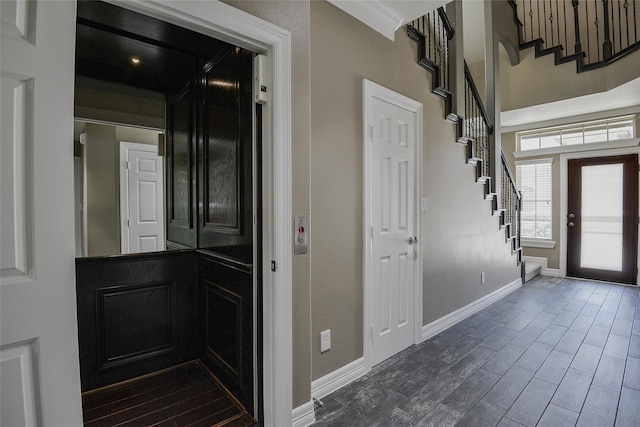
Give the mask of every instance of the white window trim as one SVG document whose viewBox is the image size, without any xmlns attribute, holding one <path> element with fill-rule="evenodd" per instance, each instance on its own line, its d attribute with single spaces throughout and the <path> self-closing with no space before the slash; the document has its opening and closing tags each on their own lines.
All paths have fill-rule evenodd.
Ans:
<svg viewBox="0 0 640 427">
<path fill-rule="evenodd" d="M 540 164 L 552 164 L 554 160 L 553 158 L 538 158 L 534 159 L 531 159 L 516 161 L 515 162 L 516 167 L 521 165 Z"/>
<path fill-rule="evenodd" d="M 537 248 L 550 249 L 554 249 L 556 245 L 556 241 L 549 239 L 524 238 L 521 238 L 521 246 L 526 247 Z M 553 227 L 553 221 L 552 224 Z"/>
<path fill-rule="evenodd" d="M 564 154 L 569 153 L 591 151 L 612 149 L 634 147 L 640 145 L 640 138 L 632 138 L 630 139 L 618 140 L 611 142 L 603 142 L 557 147 L 512 152 L 515 159 L 526 158 L 543 155 Z"/>
</svg>

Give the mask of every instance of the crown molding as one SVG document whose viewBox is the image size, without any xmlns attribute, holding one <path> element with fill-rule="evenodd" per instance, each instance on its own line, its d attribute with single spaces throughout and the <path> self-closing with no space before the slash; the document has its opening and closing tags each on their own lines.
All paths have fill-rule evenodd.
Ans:
<svg viewBox="0 0 640 427">
<path fill-rule="evenodd" d="M 404 18 L 393 9 L 379 1 L 365 0 L 328 0 L 328 2 L 352 16 L 392 41 L 394 41 L 395 32 L 402 24 Z"/>
</svg>

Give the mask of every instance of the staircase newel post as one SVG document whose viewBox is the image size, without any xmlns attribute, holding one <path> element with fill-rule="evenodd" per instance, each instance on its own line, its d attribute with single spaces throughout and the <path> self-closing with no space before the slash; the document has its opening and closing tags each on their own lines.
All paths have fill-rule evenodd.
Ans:
<svg viewBox="0 0 640 427">
<path fill-rule="evenodd" d="M 604 41 L 602 47 L 603 51 L 603 60 L 608 60 L 612 55 L 612 50 L 613 46 L 610 37 L 610 20 L 608 6 L 609 0 L 602 0 L 604 11 L 603 17 L 604 23 Z"/>
<path fill-rule="evenodd" d="M 579 2 L 578 0 L 572 0 L 572 4 L 574 16 L 575 41 L 575 54 L 582 52 L 580 37 L 579 20 L 579 16 L 578 12 Z"/>
<path fill-rule="evenodd" d="M 450 120 L 459 122 L 459 133 L 458 138 L 462 136 L 462 120 L 465 110 L 465 88 L 464 65 L 463 30 L 462 0 L 455 0 L 445 6 L 446 13 L 455 31 L 454 36 L 449 42 L 449 70 L 450 88 L 452 99 L 451 111 L 448 112 Z"/>
</svg>

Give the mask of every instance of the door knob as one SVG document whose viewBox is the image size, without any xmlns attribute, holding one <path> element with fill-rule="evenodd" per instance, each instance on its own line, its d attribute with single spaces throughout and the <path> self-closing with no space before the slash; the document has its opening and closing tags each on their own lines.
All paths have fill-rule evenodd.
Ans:
<svg viewBox="0 0 640 427">
<path fill-rule="evenodd" d="M 572 221 L 570 221 L 567 225 L 570 227 L 574 227 L 575 223 Z"/>
<path fill-rule="evenodd" d="M 570 213 L 568 216 L 568 218 L 572 219 L 576 217 L 575 216 L 573 213 Z"/>
<path fill-rule="evenodd" d="M 410 237 L 409 240 L 409 244 L 412 245 L 417 244 L 418 242 L 418 238 L 416 237 Z"/>
</svg>

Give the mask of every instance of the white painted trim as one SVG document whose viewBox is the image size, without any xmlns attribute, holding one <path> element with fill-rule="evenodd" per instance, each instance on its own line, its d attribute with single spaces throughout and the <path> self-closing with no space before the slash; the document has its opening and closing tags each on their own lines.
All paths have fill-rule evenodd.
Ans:
<svg viewBox="0 0 640 427">
<path fill-rule="evenodd" d="M 544 239 L 537 239 L 521 238 L 521 246 L 526 247 L 541 248 L 548 249 L 552 249 L 556 247 L 556 242 L 552 240 Z"/>
<path fill-rule="evenodd" d="M 316 380 L 312 381 L 311 388 L 311 395 L 317 399 L 321 399 L 326 396 L 349 384 L 354 381 L 363 376 L 370 370 L 366 366 L 364 356 Z"/>
<path fill-rule="evenodd" d="M 524 131 L 533 129 L 559 126 L 586 121 L 605 119 L 612 117 L 640 113 L 640 106 L 636 106 L 626 107 L 570 116 L 547 120 L 540 120 L 529 122 L 519 122 L 519 117 L 524 117 L 533 118 L 538 117 L 535 111 L 540 106 L 533 106 L 501 112 L 501 122 L 507 124 L 501 127 L 501 133 Z M 552 112 L 553 102 L 545 107 Z"/>
<path fill-rule="evenodd" d="M 395 32 L 402 24 L 403 20 L 403 16 L 399 15 L 395 10 L 378 1 L 364 0 L 326 0 L 330 3 L 368 26 L 392 41 L 394 41 Z"/>
<path fill-rule="evenodd" d="M 519 151 L 513 153 L 515 159 L 526 158 L 543 155 L 561 154 L 579 152 L 586 152 L 598 150 L 605 150 L 630 147 L 634 147 L 640 145 L 640 139 L 636 138 L 630 139 L 584 144 L 531 150 Z M 515 163 L 526 164 L 523 162 L 542 163 L 542 161 L 538 162 L 538 160 L 547 160 L 545 159 L 533 159 L 529 160 L 516 161 Z"/>
<path fill-rule="evenodd" d="M 425 340 L 434 336 L 461 321 L 485 308 L 503 297 L 516 290 L 522 286 L 522 279 L 519 278 L 497 290 L 441 318 L 423 326 L 422 331 L 422 339 Z"/>
<path fill-rule="evenodd" d="M 552 164 L 553 162 L 553 158 L 534 158 L 536 159 L 517 160 L 514 162 L 515 166 L 518 166 L 534 164 Z M 538 151 L 536 150 L 530 150 L 533 151 Z M 515 155 L 517 153 L 514 153 L 514 157 Z"/>
<path fill-rule="evenodd" d="M 313 401 L 310 401 L 298 407 L 293 409 L 292 414 L 292 427 L 306 427 L 312 425 L 315 421 L 315 413 L 314 411 L 315 407 Z"/>
<path fill-rule="evenodd" d="M 545 276 L 556 277 L 565 277 L 562 275 L 561 274 L 559 269 L 555 269 L 547 268 L 546 269 L 542 269 L 541 274 L 541 275 Z"/>
<path fill-rule="evenodd" d="M 422 261 L 422 212 L 421 208 L 422 192 L 422 152 L 423 130 L 423 104 L 366 79 L 363 79 L 363 152 L 364 188 L 363 210 L 364 214 L 363 245 L 364 250 L 363 275 L 363 284 L 364 304 L 363 343 L 365 364 L 368 370 L 372 367 L 372 344 L 370 332 L 371 319 L 373 318 L 373 305 L 371 286 L 371 273 L 372 241 L 370 233 L 372 225 L 370 203 L 372 199 L 371 172 L 371 134 L 369 130 L 371 123 L 371 99 L 377 98 L 412 112 L 415 119 L 416 156 L 415 169 L 415 207 L 414 216 L 416 236 L 420 236 L 419 242 L 415 247 L 417 260 L 414 272 L 415 283 L 414 292 L 414 343 L 421 342 L 422 338 L 421 330 L 423 310 L 422 287 L 423 268 Z"/>
<path fill-rule="evenodd" d="M 567 218 L 568 212 L 568 160 L 573 159 L 614 156 L 629 154 L 640 154 L 640 147 L 635 146 L 630 148 L 623 148 L 607 150 L 601 150 L 590 152 L 585 152 L 562 154 L 560 157 L 560 218 Z M 567 227 L 562 225 L 564 223 L 561 219 L 560 234 L 560 254 L 559 277 L 566 277 L 567 265 Z M 638 251 L 638 264 L 640 267 L 640 251 Z M 640 274 L 638 274 L 637 281 L 640 285 Z M 640 235 L 638 241 L 640 246 Z"/>
<path fill-rule="evenodd" d="M 131 0 L 108 0 L 111 3 L 265 54 L 267 61 L 267 72 L 272 78 L 272 98 L 263 111 L 266 130 L 263 135 L 264 150 L 263 155 L 263 221 L 265 225 L 263 233 L 263 263 L 264 315 L 263 319 L 264 337 L 263 351 L 264 389 L 263 397 L 264 415 L 263 423 L 266 427 L 291 425 L 292 405 L 292 245 L 291 233 L 293 228 L 291 197 L 291 142 L 292 138 L 291 105 L 291 32 L 219 1 L 196 2 L 175 0 L 155 0 L 142 2 Z M 270 269 L 272 259 L 278 267 L 274 273 Z"/>
</svg>

